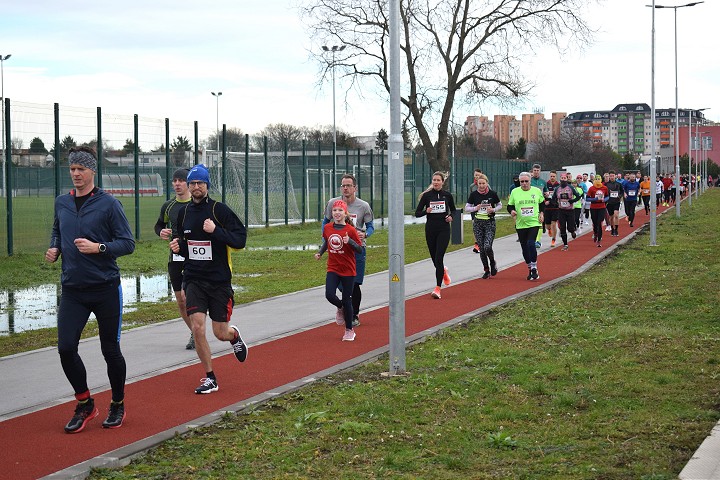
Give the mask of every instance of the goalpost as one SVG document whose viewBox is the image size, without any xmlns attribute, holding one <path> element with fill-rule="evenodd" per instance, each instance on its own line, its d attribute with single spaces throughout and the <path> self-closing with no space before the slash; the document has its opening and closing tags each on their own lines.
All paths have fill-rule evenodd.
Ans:
<svg viewBox="0 0 720 480">
<path fill-rule="evenodd" d="M 266 224 L 266 220 L 271 224 L 285 223 L 285 209 L 287 196 L 287 212 L 288 222 L 300 221 L 301 216 L 290 168 L 285 162 L 282 152 L 268 152 L 267 165 L 263 153 L 249 153 L 247 169 L 248 179 L 246 175 L 245 154 L 238 152 L 228 152 L 226 162 L 226 202 L 241 219 L 245 213 L 245 192 L 248 191 L 248 216 L 245 220 L 248 226 L 261 226 Z M 211 169 L 211 180 L 220 192 L 222 188 L 222 163 Z"/>
</svg>

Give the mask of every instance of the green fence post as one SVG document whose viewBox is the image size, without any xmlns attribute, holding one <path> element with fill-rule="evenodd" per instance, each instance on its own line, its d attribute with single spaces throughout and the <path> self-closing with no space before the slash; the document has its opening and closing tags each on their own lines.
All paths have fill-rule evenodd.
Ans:
<svg viewBox="0 0 720 480">
<path fill-rule="evenodd" d="M 322 221 L 322 216 L 323 214 L 321 208 L 322 208 L 321 187 L 321 144 L 318 139 L 317 152 L 317 193 L 317 221 Z"/>
<path fill-rule="evenodd" d="M 103 162 L 104 154 L 102 140 L 102 120 L 101 107 L 97 107 L 97 148 L 96 150 L 98 163 L 97 168 L 98 187 L 103 188 Z"/>
<path fill-rule="evenodd" d="M 55 182 L 55 197 L 59 196 L 61 188 L 60 179 L 60 138 L 59 127 L 60 123 L 59 118 L 59 104 L 55 102 L 54 107 L 54 139 L 55 143 L 54 152 L 54 160 Z"/>
<path fill-rule="evenodd" d="M 270 212 L 269 209 L 269 184 L 268 173 L 269 169 L 268 154 L 268 140 L 267 136 L 263 136 L 263 141 L 264 165 L 264 193 L 265 215 L 265 226 L 269 227 Z"/>
<path fill-rule="evenodd" d="M 306 219 L 306 210 L 307 206 L 306 202 L 307 198 L 307 191 L 308 185 L 306 171 L 307 173 L 307 162 L 306 141 L 304 138 L 302 141 L 302 196 L 301 205 L 302 203 L 301 222 L 304 226 Z"/>
<path fill-rule="evenodd" d="M 222 131 L 222 152 L 221 165 L 222 171 L 221 175 L 222 197 L 222 203 L 226 203 L 226 192 L 227 188 L 226 181 L 226 166 L 227 162 L 226 147 L 226 124 L 223 124 Z"/>
<path fill-rule="evenodd" d="M 197 165 L 199 162 L 198 139 L 199 141 L 198 122 L 199 121 L 194 121 L 194 165 Z"/>
<path fill-rule="evenodd" d="M 249 190 L 250 186 L 249 175 L 249 134 L 245 134 L 245 163 L 244 167 L 245 175 L 245 196 L 244 200 L 245 206 L 245 225 L 249 228 Z"/>
<path fill-rule="evenodd" d="M 288 207 L 288 178 L 289 174 L 288 165 L 288 142 L 286 137 L 284 140 L 284 171 L 283 169 L 284 177 L 284 209 L 285 225 L 288 225 L 288 218 L 289 214 Z"/>
<path fill-rule="evenodd" d="M 166 200 L 170 200 L 171 171 L 170 170 L 170 138 L 169 119 L 165 117 L 165 185 L 166 195 L 165 193 Z"/>
<path fill-rule="evenodd" d="M 139 121 L 138 114 L 134 114 L 134 169 L 135 199 L 135 228 L 136 232 L 135 236 L 139 241 L 140 237 L 140 197 L 139 193 L 140 191 L 139 168 Z"/>
<path fill-rule="evenodd" d="M 4 110 L 5 116 L 4 122 L 5 130 L 2 134 L 5 135 L 5 150 L 3 153 L 5 156 L 5 179 L 6 183 L 5 188 L 7 210 L 6 214 L 7 224 L 7 245 L 8 257 L 13 255 L 13 213 L 12 162 L 12 152 L 10 112 L 10 98 L 4 98 L 5 106 Z"/>
</svg>

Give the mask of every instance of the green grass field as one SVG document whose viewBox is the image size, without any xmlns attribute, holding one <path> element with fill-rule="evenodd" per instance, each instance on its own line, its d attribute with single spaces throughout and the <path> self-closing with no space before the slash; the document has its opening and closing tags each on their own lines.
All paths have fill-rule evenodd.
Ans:
<svg viewBox="0 0 720 480">
<path fill-rule="evenodd" d="M 706 193 L 677 219 L 671 211 L 658 221 L 658 246 L 649 248 L 647 231 L 583 274 L 552 289 L 508 304 L 410 348 L 407 357 L 408 376 L 387 379 L 379 375 L 388 368 L 388 357 L 323 380 L 234 416 L 227 415 L 215 425 L 166 442 L 121 470 L 95 470 L 92 479 L 277 478 L 516 479 L 674 479 L 719 418 L 718 405 L 720 369 L 720 326 L 716 309 L 720 298 L 717 245 L 720 234 L 720 188 Z"/>
</svg>

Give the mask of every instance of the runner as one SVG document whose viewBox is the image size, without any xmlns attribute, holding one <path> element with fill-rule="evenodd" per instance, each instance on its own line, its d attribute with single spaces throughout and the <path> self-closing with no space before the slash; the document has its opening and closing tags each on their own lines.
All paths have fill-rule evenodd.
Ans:
<svg viewBox="0 0 720 480">
<path fill-rule="evenodd" d="M 470 212 L 473 219 L 473 231 L 476 244 L 479 248 L 480 257 L 484 268 L 483 280 L 491 276 L 495 276 L 498 272 L 493 250 L 492 247 L 496 231 L 495 212 L 503 207 L 497 193 L 489 188 L 488 179 L 484 174 L 480 173 L 475 182 L 478 188 L 469 195 L 464 211 Z"/>
<path fill-rule="evenodd" d="M 640 185 L 637 181 L 634 173 L 631 173 L 628 180 L 624 183 L 624 199 L 625 211 L 630 227 L 634 226 L 635 213 L 638 201 L 638 193 L 640 189 Z"/>
<path fill-rule="evenodd" d="M 660 175 L 656 175 L 656 207 L 661 205 L 664 189 L 664 185 L 663 183 Z"/>
<path fill-rule="evenodd" d="M 547 194 L 547 185 L 545 181 L 540 178 L 541 168 L 540 164 L 534 164 L 532 168 L 531 186 L 538 188 L 542 191 L 544 196 L 548 195 Z M 546 224 L 542 223 L 542 230 L 538 229 L 535 245 L 536 248 L 541 248 L 541 241 L 542 235 L 545 231 L 545 225 Z"/>
<path fill-rule="evenodd" d="M 447 176 L 441 172 L 433 172 L 431 185 L 424 191 L 420 195 L 415 214 L 416 217 L 426 216 L 425 235 L 429 253 L 435 267 L 436 286 L 430 295 L 436 299 L 441 299 L 441 284 L 449 285 L 451 281 L 448 271 L 443 262 L 445 253 L 450 239 L 450 222 L 452 222 L 452 214 L 456 210 L 453 197 L 450 193 L 442 189 Z"/>
<path fill-rule="evenodd" d="M 355 264 L 356 275 L 352 291 L 353 313 L 353 328 L 360 325 L 359 313 L 362 297 L 361 285 L 363 284 L 366 264 L 366 240 L 374 233 L 374 218 L 372 210 L 369 204 L 356 196 L 357 192 L 357 181 L 354 175 L 346 174 L 341 179 L 341 186 L 342 196 L 331 199 L 326 206 L 322 225 L 323 231 L 326 224 L 331 223 L 332 213 L 332 207 L 337 200 L 342 200 L 346 203 L 350 217 L 361 241 L 361 251 L 355 254 L 356 259 Z"/>
<path fill-rule="evenodd" d="M 518 176 L 521 186 L 512 190 L 509 196 L 507 210 L 515 221 L 516 230 L 525 262 L 528 268 L 527 280 L 535 281 L 539 279 L 537 264 L 537 250 L 534 240 L 537 236 L 544 219 L 543 211 L 545 206 L 545 198 L 543 192 L 539 188 L 531 186 L 531 175 L 527 172 L 523 172 Z"/>
<path fill-rule="evenodd" d="M 562 250 L 565 251 L 569 248 L 568 243 L 567 232 L 570 231 L 572 238 L 576 238 L 575 212 L 574 203 L 581 201 L 582 195 L 576 191 L 574 187 L 568 183 L 568 173 L 562 172 L 560 178 L 560 182 L 558 187 L 554 188 L 551 203 L 558 206 L 556 213 L 557 217 L 557 221 L 560 231 L 563 246 Z"/>
<path fill-rule="evenodd" d="M 191 198 L 187 183 L 188 168 L 180 168 L 173 173 L 172 183 L 175 194 L 175 198 L 165 202 L 160 209 L 160 215 L 154 227 L 155 232 L 161 239 L 169 241 L 179 236 L 177 232 L 178 212 L 185 207 Z M 191 331 L 189 340 L 185 348 L 190 350 L 195 348 L 195 344 L 190 321 L 186 311 L 185 293 L 182 287 L 182 277 L 184 258 L 169 250 L 168 271 L 169 277 L 181 317 Z"/>
<path fill-rule="evenodd" d="M 68 194 L 57 196 L 54 206 L 54 220 L 49 247 L 44 258 L 49 264 L 61 259 L 61 294 L 57 317 L 58 352 L 63 371 L 73 389 L 77 403 L 74 414 L 64 428 L 66 433 L 78 433 L 84 430 L 88 422 L 99 414 L 89 390 L 86 367 L 78 352 L 81 335 L 92 312 L 96 317 L 101 348 L 111 389 L 111 401 L 107 417 L 102 424 L 103 428 L 119 428 L 123 423 L 125 416 L 124 391 L 126 379 L 126 362 L 120 347 L 122 320 L 122 287 L 116 258 L 133 253 L 135 244 L 123 207 L 117 199 L 95 186 L 95 175 L 97 171 L 97 155 L 93 149 L 81 146 L 71 148 L 68 155 L 69 171 L 74 188 Z"/>
<path fill-rule="evenodd" d="M 593 226 L 593 241 L 597 243 L 597 247 L 602 247 L 601 243 L 603 234 L 603 228 L 602 223 L 607 214 L 606 203 L 609 198 L 609 192 L 606 186 L 602 184 L 602 179 L 599 175 L 595 177 L 595 181 L 593 185 L 588 191 L 587 197 L 591 204 L 590 209 L 590 213 Z"/>
<path fill-rule="evenodd" d="M 331 211 L 333 222 L 325 224 L 323 228 L 323 242 L 319 250 L 314 256 L 318 261 L 324 252 L 328 251 L 325 298 L 337 308 L 336 317 L 336 324 L 345 326 L 345 331 L 341 341 L 354 341 L 356 335 L 353 326 L 354 315 L 352 297 L 353 286 L 356 276 L 356 255 L 362 252 L 363 248 L 361 240 L 349 214 L 347 204 L 342 200 L 336 200 L 332 206 Z M 342 285 L 342 301 L 337 296 L 337 288 Z"/>
<path fill-rule="evenodd" d="M 554 170 L 549 172 L 549 179 L 546 184 L 547 191 L 544 192 L 546 199 L 544 213 L 544 226 L 551 240 L 551 247 L 554 247 L 556 242 L 558 213 L 558 204 L 553 194 L 555 189 L 561 185 L 557 180 L 557 172 Z"/>
<path fill-rule="evenodd" d="M 586 196 L 585 184 L 582 179 L 582 175 L 578 174 L 572 184 L 575 189 L 581 196 L 581 200 L 574 203 L 574 208 L 576 231 L 582 232 L 582 218 L 584 213 L 585 205 L 585 194 Z"/>
<path fill-rule="evenodd" d="M 605 185 L 609 193 L 609 199 L 606 203 L 607 212 L 610 218 L 611 236 L 618 236 L 619 222 L 619 212 L 621 201 L 624 195 L 624 191 L 622 185 L 616 181 L 616 177 L 615 172 L 612 170 L 608 172 L 609 176 L 609 180 Z"/>
<path fill-rule="evenodd" d="M 641 197 L 646 215 L 649 215 L 650 209 L 650 198 L 652 185 L 650 181 L 649 176 L 646 175 L 640 183 L 640 187 Z"/>
<path fill-rule="evenodd" d="M 200 386 L 195 389 L 195 394 L 209 394 L 219 390 L 217 379 L 212 367 L 212 357 L 206 334 L 206 319 L 208 312 L 212 322 L 212 331 L 217 340 L 230 342 L 237 360 L 243 362 L 247 359 L 248 348 L 242 339 L 236 326 L 229 324 L 234 304 L 234 294 L 231 283 L 232 277 L 230 250 L 245 248 L 247 234 L 245 226 L 228 206 L 209 197 L 208 192 L 210 185 L 209 172 L 204 165 L 200 164 L 193 167 L 186 176 L 192 199 L 178 215 L 178 236 L 169 243 L 173 252 L 185 258 L 183 277 L 185 287 L 187 310 L 191 323 L 196 346 L 196 353 L 207 376 L 202 378 Z"/>
</svg>

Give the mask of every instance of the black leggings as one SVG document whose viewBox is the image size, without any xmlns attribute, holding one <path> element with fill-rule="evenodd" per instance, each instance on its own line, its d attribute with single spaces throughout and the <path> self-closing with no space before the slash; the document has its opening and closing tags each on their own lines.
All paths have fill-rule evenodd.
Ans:
<svg viewBox="0 0 720 480">
<path fill-rule="evenodd" d="M 326 299 L 338 309 L 343 309 L 345 324 L 346 329 L 352 329 L 353 312 L 352 299 L 352 293 L 354 285 L 355 276 L 341 276 L 334 272 L 327 272 L 326 277 L 326 290 L 325 295 Z M 341 284 L 342 286 L 342 301 L 337 296 L 336 291 Z"/>
<path fill-rule="evenodd" d="M 597 241 L 599 242 L 602 238 L 603 232 L 603 221 L 606 217 L 607 211 L 604 207 L 600 209 L 591 209 L 590 212 L 591 217 L 593 226 L 593 231 Z"/>
<path fill-rule="evenodd" d="M 525 228 L 516 230 L 521 247 L 524 260 L 529 265 L 532 263 L 537 262 L 537 249 L 535 245 L 536 238 L 540 227 L 536 225 L 536 227 Z"/>
<path fill-rule="evenodd" d="M 441 228 L 435 227 L 428 228 L 428 224 L 426 224 L 425 232 L 426 242 L 428 247 L 429 253 L 435 267 L 436 283 L 438 287 L 441 286 L 444 274 L 444 256 L 448 246 L 450 238 L 450 225 L 443 225 Z"/>
<path fill-rule="evenodd" d="M 476 242 L 479 248 L 480 257 L 485 271 L 489 271 L 491 266 L 495 267 L 496 264 L 494 256 L 494 252 L 492 248 L 496 231 L 496 223 L 494 218 L 489 219 L 473 220 L 473 231 Z"/>
<path fill-rule="evenodd" d="M 650 197 L 649 195 L 647 196 L 641 196 L 642 200 L 646 214 L 648 214 L 650 210 Z"/>
<path fill-rule="evenodd" d="M 625 211 L 627 216 L 630 223 L 634 222 L 636 208 L 637 206 L 637 200 L 626 200 L 625 205 Z"/>
<path fill-rule="evenodd" d="M 97 320 L 101 350 L 107 365 L 107 372 L 111 387 L 113 401 L 118 402 L 124 400 L 124 388 L 126 377 L 126 364 L 119 345 L 122 322 L 122 289 L 118 280 L 111 285 L 99 287 L 83 288 L 62 287 L 62 292 L 58 314 L 58 350 L 63 370 L 77 396 L 88 391 L 86 368 L 77 351 L 81 335 L 91 312 L 95 314 Z"/>
<path fill-rule="evenodd" d="M 558 220 L 558 224 L 562 241 L 564 245 L 567 245 L 567 231 L 575 232 L 576 228 L 575 223 L 575 209 L 563 210 L 565 209 L 559 209 L 557 214 Z"/>
</svg>

